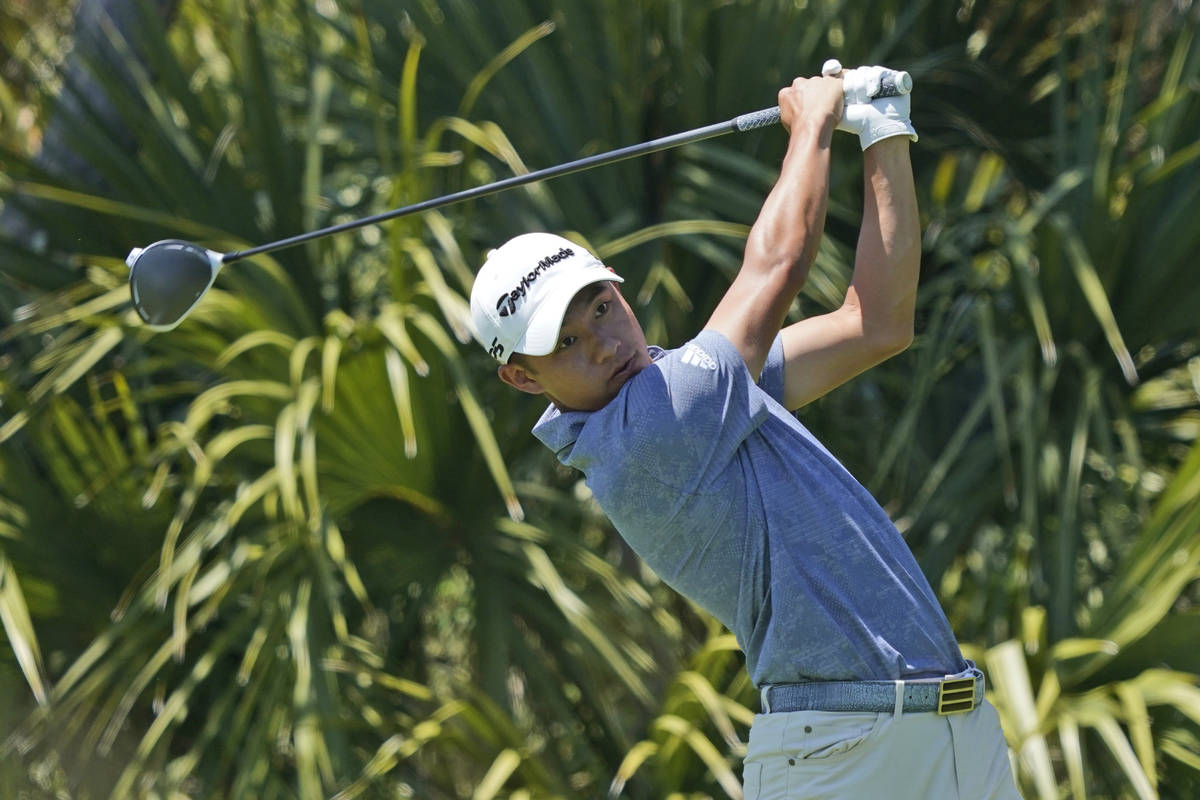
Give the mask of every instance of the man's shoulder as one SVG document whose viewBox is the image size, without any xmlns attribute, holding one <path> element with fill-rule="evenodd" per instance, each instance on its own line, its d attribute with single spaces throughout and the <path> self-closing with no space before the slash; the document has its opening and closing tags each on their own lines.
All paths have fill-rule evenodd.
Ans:
<svg viewBox="0 0 1200 800">
<path fill-rule="evenodd" d="M 651 346 L 651 356 L 654 363 L 671 372 L 673 377 L 701 377 L 705 373 L 726 373 L 733 375 L 746 372 L 745 364 L 735 346 L 719 331 L 705 329 L 672 350 Z M 709 379 L 717 377 L 709 374 Z"/>
<path fill-rule="evenodd" d="M 648 346 L 652 363 L 630 379 L 609 404 L 591 412 L 560 411 L 550 406 L 534 428 L 534 434 L 566 463 L 581 469 L 612 468 L 627 460 L 629 453 L 658 448 L 668 442 L 712 433 L 728 423 L 728 417 L 758 419 L 762 414 L 761 402 L 750 399 L 757 393 L 737 349 L 720 332 L 705 330 L 673 350 L 653 345 Z"/>
</svg>

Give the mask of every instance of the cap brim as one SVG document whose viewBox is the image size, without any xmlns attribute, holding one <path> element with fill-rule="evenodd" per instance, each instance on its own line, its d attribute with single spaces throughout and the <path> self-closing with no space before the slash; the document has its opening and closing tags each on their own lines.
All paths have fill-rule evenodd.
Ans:
<svg viewBox="0 0 1200 800">
<path fill-rule="evenodd" d="M 604 281 L 623 282 L 622 278 L 605 266 L 595 265 L 563 276 L 554 288 L 553 295 L 545 298 L 540 304 L 521 338 L 514 344 L 514 352 L 535 356 L 550 355 L 556 348 L 563 319 L 571 302 L 581 289 L 591 284 Z"/>
</svg>

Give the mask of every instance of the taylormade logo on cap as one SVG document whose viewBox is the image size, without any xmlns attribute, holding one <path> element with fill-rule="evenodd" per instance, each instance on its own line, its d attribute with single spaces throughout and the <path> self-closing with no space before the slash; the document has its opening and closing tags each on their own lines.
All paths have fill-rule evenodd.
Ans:
<svg viewBox="0 0 1200 800">
<path fill-rule="evenodd" d="M 601 281 L 622 282 L 621 278 L 607 268 L 588 250 L 562 237 L 546 233 L 530 233 L 517 236 L 489 253 L 472 287 L 470 307 L 475 336 L 493 358 L 505 364 L 514 352 L 537 356 L 550 354 L 555 350 L 564 314 L 575 294 L 589 284 Z"/>
<path fill-rule="evenodd" d="M 517 301 L 525 297 L 529 286 L 537 280 L 541 273 L 566 258 L 575 254 L 574 249 L 562 247 L 558 252 L 539 261 L 534 270 L 521 278 L 521 282 L 511 290 L 500 296 L 496 304 L 498 312 L 501 317 L 506 317 L 515 311 Z"/>
</svg>

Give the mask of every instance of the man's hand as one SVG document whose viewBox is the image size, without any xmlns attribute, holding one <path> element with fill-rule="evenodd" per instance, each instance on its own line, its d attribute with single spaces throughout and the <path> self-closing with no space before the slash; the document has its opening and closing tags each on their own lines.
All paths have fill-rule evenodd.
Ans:
<svg viewBox="0 0 1200 800">
<path fill-rule="evenodd" d="M 843 83 L 839 77 L 816 77 L 812 78 L 796 78 L 790 86 L 780 90 L 778 97 L 782 124 L 790 133 L 794 127 L 808 123 L 819 129 L 823 126 L 826 120 L 832 121 L 834 128 L 841 122 L 844 104 Z"/>
<path fill-rule="evenodd" d="M 864 151 L 881 140 L 897 136 L 906 136 L 913 142 L 918 141 L 918 135 L 910 120 L 910 95 L 903 95 L 895 97 L 878 98 L 868 103 L 847 106 L 838 129 L 858 133 L 861 147 Z"/>
<path fill-rule="evenodd" d="M 914 142 L 919 139 L 910 119 L 911 100 L 909 94 L 871 99 L 873 95 L 879 88 L 881 75 L 888 69 L 878 66 L 865 66 L 829 74 L 843 78 L 845 109 L 836 129 L 858 134 L 862 151 L 883 139 L 904 135 Z M 832 62 L 825 66 L 835 68 L 841 65 Z"/>
</svg>

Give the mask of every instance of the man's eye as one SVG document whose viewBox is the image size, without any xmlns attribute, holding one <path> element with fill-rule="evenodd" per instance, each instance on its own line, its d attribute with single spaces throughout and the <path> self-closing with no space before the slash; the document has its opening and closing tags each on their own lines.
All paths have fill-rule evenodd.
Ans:
<svg viewBox="0 0 1200 800">
<path fill-rule="evenodd" d="M 609 301 L 604 301 L 599 304 L 596 308 L 596 316 L 598 317 L 603 315 L 607 313 L 610 304 Z"/>
<path fill-rule="evenodd" d="M 562 339 L 559 344 L 557 349 L 560 351 L 565 349 L 571 346 L 576 341 L 577 337 L 573 336 L 567 336 Z"/>
</svg>

